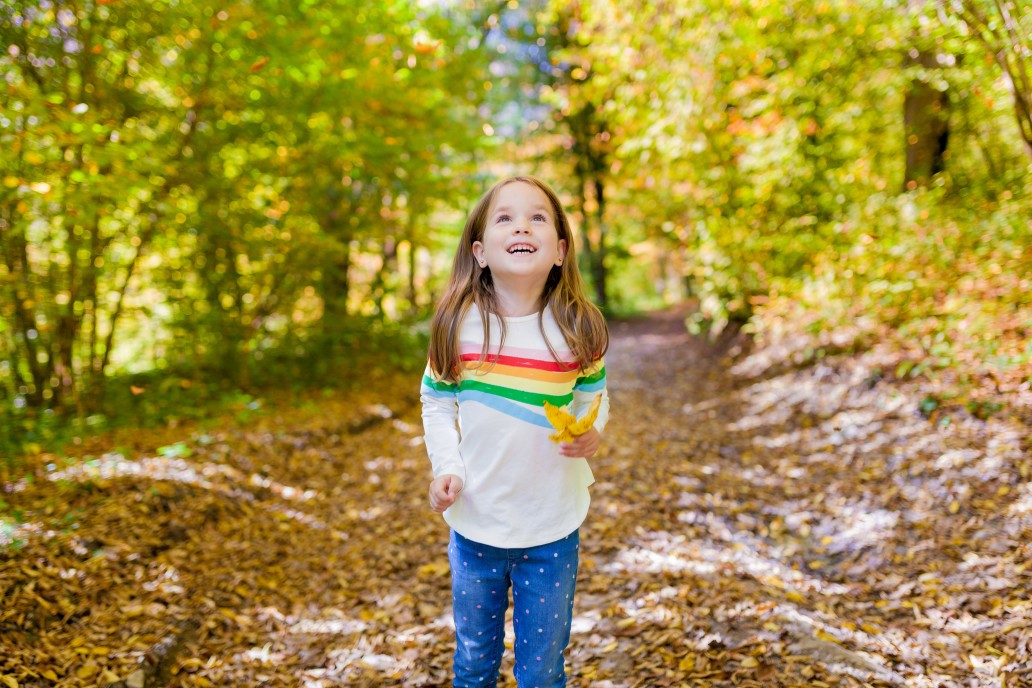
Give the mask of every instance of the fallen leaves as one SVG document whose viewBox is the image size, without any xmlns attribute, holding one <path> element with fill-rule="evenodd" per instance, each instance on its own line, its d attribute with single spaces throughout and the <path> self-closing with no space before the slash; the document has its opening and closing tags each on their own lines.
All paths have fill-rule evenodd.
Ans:
<svg viewBox="0 0 1032 688">
<path fill-rule="evenodd" d="M 684 333 L 678 320 L 615 325 L 609 362 L 613 417 L 594 465 L 593 507 L 585 526 L 569 664 L 570 686 L 906 686 L 1021 685 L 1032 669 L 1029 548 L 1032 501 L 1020 436 L 1000 418 L 936 429 L 889 390 L 864 385 L 862 372 L 807 369 L 737 378 Z M 0 549 L 0 675 L 5 686 L 173 685 L 436 686 L 449 682 L 452 644 L 446 526 L 424 503 L 429 477 L 411 379 L 397 376 L 348 397 L 265 404 L 269 413 L 244 425 L 222 424 L 89 448 L 93 457 L 66 465 L 45 456 L 30 480 L 7 480 L 3 499 L 22 512 L 21 547 Z M 504 668 L 512 670 L 512 622 L 508 622 Z"/>
</svg>

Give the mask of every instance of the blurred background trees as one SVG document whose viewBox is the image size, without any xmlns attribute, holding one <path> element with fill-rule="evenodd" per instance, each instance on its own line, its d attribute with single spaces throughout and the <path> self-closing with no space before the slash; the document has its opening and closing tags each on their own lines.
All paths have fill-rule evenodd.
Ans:
<svg viewBox="0 0 1032 688">
<path fill-rule="evenodd" d="M 538 173 L 562 191 L 579 232 L 579 258 L 596 300 L 615 315 L 692 298 L 699 304 L 688 325 L 712 336 L 744 329 L 762 338 L 802 329 L 815 335 L 844 327 L 914 349 L 906 374 L 953 366 L 978 374 L 1028 368 L 1032 261 L 1032 62 L 1030 1 L 901 0 L 897 3 L 822 1 L 536 0 L 482 3 L 253 0 L 245 3 L 11 0 L 0 11 L 0 450 L 12 451 L 124 415 L 143 423 L 198 413 L 217 394 L 284 384 L 329 384 L 349 378 L 347 365 L 373 350 L 387 364 L 422 358 L 421 342 L 391 338 L 420 330 L 439 290 L 469 203 L 497 176 L 516 171 Z"/>
</svg>

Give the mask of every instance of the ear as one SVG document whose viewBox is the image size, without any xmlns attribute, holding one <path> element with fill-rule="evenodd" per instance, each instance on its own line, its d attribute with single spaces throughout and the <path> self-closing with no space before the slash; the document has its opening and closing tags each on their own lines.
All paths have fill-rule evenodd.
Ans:
<svg viewBox="0 0 1032 688">
<path fill-rule="evenodd" d="M 555 263 L 556 266 L 560 266 L 565 258 L 567 246 L 567 242 L 564 238 L 558 241 L 557 248 L 557 255 Z"/>
<path fill-rule="evenodd" d="M 483 243 L 480 241 L 474 241 L 472 245 L 472 252 L 475 259 L 482 268 L 486 266 L 486 261 L 484 247 Z"/>
</svg>

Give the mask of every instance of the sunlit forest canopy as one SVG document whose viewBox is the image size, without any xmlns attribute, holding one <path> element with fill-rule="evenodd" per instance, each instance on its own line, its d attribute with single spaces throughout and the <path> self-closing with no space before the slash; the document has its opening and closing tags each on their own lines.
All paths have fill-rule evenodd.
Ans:
<svg viewBox="0 0 1032 688">
<path fill-rule="evenodd" d="M 1005 389 L 1029 383 L 1032 321 L 1032 11 L 1028 0 L 756 1 L 310 1 L 7 0 L 0 12 L 0 448 L 12 452 L 47 440 L 73 417 L 79 432 L 130 410 L 139 421 L 179 416 L 226 391 L 284 384 L 331 384 L 349 379 L 348 366 L 375 352 L 378 365 L 402 365 L 425 356 L 419 335 L 444 281 L 466 210 L 495 178 L 518 171 L 541 175 L 561 192 L 576 226 L 581 267 L 595 300 L 612 315 L 693 299 L 692 332 L 714 336 L 741 328 L 763 339 L 799 333 L 847 347 L 894 341 L 903 353 L 893 375 L 945 375 L 961 386 L 990 375 Z"/>
</svg>

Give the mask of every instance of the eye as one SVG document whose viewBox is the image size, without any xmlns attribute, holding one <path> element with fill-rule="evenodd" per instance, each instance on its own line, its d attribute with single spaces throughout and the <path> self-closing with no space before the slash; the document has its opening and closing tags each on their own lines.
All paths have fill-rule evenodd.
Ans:
<svg viewBox="0 0 1032 688">
<path fill-rule="evenodd" d="M 511 217 L 507 214 L 501 214 L 496 218 L 496 222 L 508 221 Z"/>
<path fill-rule="evenodd" d="M 534 215 L 533 219 L 536 221 L 545 222 L 547 221 L 547 217 L 543 214 L 539 213 Z"/>
</svg>

